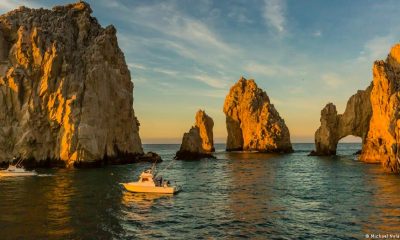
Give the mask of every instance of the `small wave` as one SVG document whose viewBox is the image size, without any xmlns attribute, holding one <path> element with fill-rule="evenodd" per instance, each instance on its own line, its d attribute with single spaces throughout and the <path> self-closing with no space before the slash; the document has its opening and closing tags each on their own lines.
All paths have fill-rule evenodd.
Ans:
<svg viewBox="0 0 400 240">
<path fill-rule="evenodd" d="M 54 176 L 54 174 L 38 174 L 37 177 L 47 177 Z"/>
<path fill-rule="evenodd" d="M 294 153 L 309 153 L 313 150 L 311 149 L 309 150 L 294 150 Z"/>
</svg>

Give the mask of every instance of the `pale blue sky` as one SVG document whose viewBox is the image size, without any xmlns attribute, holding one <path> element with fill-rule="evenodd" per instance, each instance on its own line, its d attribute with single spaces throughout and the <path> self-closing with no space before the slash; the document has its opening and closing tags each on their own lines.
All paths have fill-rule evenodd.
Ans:
<svg viewBox="0 0 400 240">
<path fill-rule="evenodd" d="M 157 1 L 116 1 L 98 0 L 90 2 L 94 15 L 103 26 L 112 24 L 117 28 L 119 44 L 125 54 L 135 86 L 134 95 L 134 108 L 141 125 L 140 134 L 144 143 L 163 142 L 180 142 L 182 135 L 193 124 L 195 112 L 201 108 L 214 118 L 215 125 L 214 134 L 217 142 L 224 142 L 226 136 L 225 119 L 222 109 L 224 99 L 230 88 L 241 76 L 255 79 L 259 86 L 265 90 L 289 127 L 293 142 L 312 142 L 314 133 L 319 124 L 320 111 L 327 102 L 334 102 L 341 113 L 344 109 L 347 99 L 359 89 L 365 89 L 372 79 L 371 68 L 374 60 L 385 58 L 391 46 L 400 40 L 400 1 L 337 0 L 333 1 L 293 0 L 250 0 L 214 1 L 207 0 Z M 21 1 L 1 0 L 0 11 L 5 12 L 19 5 L 34 7 L 52 7 L 69 1 Z"/>
</svg>

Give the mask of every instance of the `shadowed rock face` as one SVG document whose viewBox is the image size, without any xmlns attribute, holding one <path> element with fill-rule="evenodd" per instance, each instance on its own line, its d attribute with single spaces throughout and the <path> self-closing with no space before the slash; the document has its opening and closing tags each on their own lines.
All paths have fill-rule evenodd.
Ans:
<svg viewBox="0 0 400 240">
<path fill-rule="evenodd" d="M 315 136 L 316 150 L 315 154 L 327 155 L 335 153 L 337 141 L 349 134 L 362 137 L 363 143 L 360 160 L 372 163 L 381 163 L 386 170 L 393 172 L 400 172 L 400 160 L 399 156 L 400 142 L 400 69 L 400 43 L 392 48 L 390 53 L 385 61 L 376 61 L 373 66 L 373 83 L 364 91 L 360 91 L 355 95 L 350 98 L 345 114 L 337 116 L 336 122 L 332 120 L 334 115 L 330 109 L 328 112 L 328 106 L 322 111 L 321 122 L 321 126 L 317 131 Z M 351 111 L 348 110 L 350 104 Z"/>
<path fill-rule="evenodd" d="M 259 88 L 253 80 L 247 80 L 242 77 L 231 89 L 225 100 L 224 106 L 223 110 L 226 116 L 226 125 L 228 133 L 226 151 L 242 150 L 249 151 L 274 152 L 293 152 L 292 148 L 289 131 L 284 121 L 275 108 L 270 102 L 269 98 L 265 92 Z"/>
<path fill-rule="evenodd" d="M 209 157 L 213 157 L 210 152 L 214 152 L 213 135 L 213 129 L 214 123 L 211 117 L 208 116 L 203 110 L 199 110 L 196 114 L 195 121 L 196 119 L 195 125 L 186 133 L 184 133 L 180 150 L 176 154 L 175 159 L 185 159 L 189 160 Z"/>
<path fill-rule="evenodd" d="M 115 28 L 111 26 L 102 29 L 96 19 L 90 16 L 92 11 L 89 5 L 83 2 L 79 3 L 55 7 L 51 10 L 21 8 L 0 16 L 0 162 L 10 160 L 14 156 L 37 161 L 58 161 L 70 166 L 79 163 L 92 163 L 101 159 L 111 159 L 120 156 L 135 156 L 143 154 L 139 132 L 139 124 L 132 109 L 133 99 L 132 93 L 133 85 L 123 54 L 118 45 Z"/>
</svg>

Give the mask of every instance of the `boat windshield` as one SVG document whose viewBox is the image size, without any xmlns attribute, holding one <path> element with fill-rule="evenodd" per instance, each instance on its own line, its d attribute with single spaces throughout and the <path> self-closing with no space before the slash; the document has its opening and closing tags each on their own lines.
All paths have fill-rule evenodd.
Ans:
<svg viewBox="0 0 400 240">
<path fill-rule="evenodd" d="M 18 169 L 14 166 L 10 165 L 7 170 L 11 172 L 13 172 L 17 170 Z"/>
</svg>

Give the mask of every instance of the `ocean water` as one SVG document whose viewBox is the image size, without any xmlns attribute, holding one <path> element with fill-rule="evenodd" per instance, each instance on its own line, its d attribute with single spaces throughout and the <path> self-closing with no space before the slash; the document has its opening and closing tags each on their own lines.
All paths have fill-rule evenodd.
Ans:
<svg viewBox="0 0 400 240">
<path fill-rule="evenodd" d="M 400 176 L 384 173 L 379 165 L 364 164 L 354 159 L 353 153 L 360 149 L 360 144 L 340 144 L 337 157 L 310 157 L 306 155 L 313 149 L 313 144 L 294 144 L 295 153 L 282 155 L 250 153 L 225 153 L 223 145 L 217 145 L 216 160 L 184 161 L 171 160 L 180 145 L 145 145 L 145 150 L 158 152 L 164 160 L 158 167 L 164 177 L 175 181 L 183 187 L 183 191 L 173 197 L 150 194 L 136 194 L 125 192 L 118 183 L 136 180 L 141 171 L 151 166 L 148 162 L 92 169 L 69 170 L 63 169 L 39 169 L 41 177 L 9 178 L 0 178 L 0 239 L 243 239 L 364 239 L 367 234 L 400 234 Z"/>
</svg>

